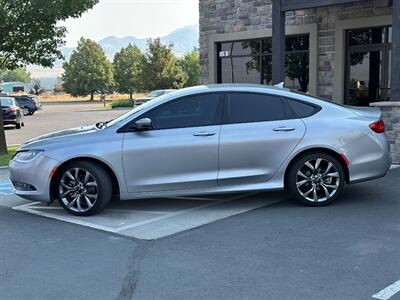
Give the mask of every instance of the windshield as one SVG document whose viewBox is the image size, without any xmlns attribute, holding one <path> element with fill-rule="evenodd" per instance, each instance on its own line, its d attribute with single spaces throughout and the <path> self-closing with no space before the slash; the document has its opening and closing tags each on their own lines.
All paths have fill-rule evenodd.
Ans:
<svg viewBox="0 0 400 300">
<path fill-rule="evenodd" d="M 0 98 L 1 106 L 4 107 L 10 107 L 14 106 L 14 103 L 13 98 L 6 97 L 8 98 Z"/>
<path fill-rule="evenodd" d="M 157 97 L 162 95 L 166 93 L 165 92 L 161 90 L 156 90 L 158 91 L 154 91 L 149 94 L 148 97 Z"/>
<path fill-rule="evenodd" d="M 168 95 L 164 95 L 159 97 L 158 97 L 147 102 L 133 109 L 117 118 L 107 123 L 107 127 L 110 127 L 123 121 L 128 118 L 132 115 L 154 104 L 160 103 L 164 101 L 167 97 L 170 97 Z"/>
</svg>

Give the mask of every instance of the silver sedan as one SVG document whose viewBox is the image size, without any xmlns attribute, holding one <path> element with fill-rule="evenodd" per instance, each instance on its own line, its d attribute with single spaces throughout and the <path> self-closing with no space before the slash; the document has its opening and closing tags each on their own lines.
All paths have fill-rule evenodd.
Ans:
<svg viewBox="0 0 400 300">
<path fill-rule="evenodd" d="M 338 198 L 346 184 L 370 180 L 385 176 L 391 164 L 389 145 L 379 109 L 344 106 L 281 88 L 252 85 L 212 85 L 184 89 L 155 99 L 112 121 L 58 132 L 31 140 L 20 147 L 10 164 L 11 177 L 16 195 L 30 200 L 48 202 L 57 200 L 69 213 L 80 216 L 87 216 L 100 212 L 113 197 L 121 200 L 236 192 L 286 189 L 291 197 L 307 205 L 318 206 L 329 204 Z"/>
</svg>

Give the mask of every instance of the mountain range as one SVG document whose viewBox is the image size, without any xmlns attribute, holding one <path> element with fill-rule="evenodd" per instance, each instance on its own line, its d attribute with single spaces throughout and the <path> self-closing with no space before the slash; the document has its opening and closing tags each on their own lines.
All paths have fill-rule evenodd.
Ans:
<svg viewBox="0 0 400 300">
<path fill-rule="evenodd" d="M 163 37 L 160 37 L 162 44 L 166 45 L 173 44 L 173 52 L 178 56 L 182 56 L 187 52 L 199 47 L 199 25 L 191 25 L 178 29 Z M 147 43 L 150 38 L 137 38 L 133 36 L 123 37 L 110 36 L 98 41 L 101 46 L 109 59 L 112 59 L 117 52 L 122 48 L 128 46 L 129 44 L 133 44 L 140 48 L 143 53 L 146 49 Z M 67 61 L 71 54 L 76 48 L 63 48 L 62 52 Z"/>
</svg>

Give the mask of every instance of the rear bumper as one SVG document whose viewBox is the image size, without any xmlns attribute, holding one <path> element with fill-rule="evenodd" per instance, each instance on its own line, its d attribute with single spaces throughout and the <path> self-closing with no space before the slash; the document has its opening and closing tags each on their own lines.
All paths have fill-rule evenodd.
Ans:
<svg viewBox="0 0 400 300">
<path fill-rule="evenodd" d="M 41 153 L 39 156 L 32 161 L 27 163 L 17 162 L 12 160 L 9 165 L 11 182 L 12 180 L 14 187 L 13 191 L 17 195 L 28 200 L 44 202 L 48 203 L 51 202 L 50 191 L 50 175 L 53 169 L 58 165 L 59 161 L 50 158 Z M 33 187 L 35 190 L 23 190 L 19 188 L 17 183 L 22 184 L 27 184 Z"/>
<path fill-rule="evenodd" d="M 371 133 L 346 146 L 346 157 L 350 160 L 349 171 L 349 184 L 367 181 L 383 177 L 387 174 L 390 168 L 392 161 L 390 153 L 390 145 L 385 134 L 379 134 Z"/>
</svg>

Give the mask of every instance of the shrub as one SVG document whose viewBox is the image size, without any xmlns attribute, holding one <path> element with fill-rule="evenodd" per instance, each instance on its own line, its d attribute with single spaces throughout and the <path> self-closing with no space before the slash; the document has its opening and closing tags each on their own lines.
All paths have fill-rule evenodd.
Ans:
<svg viewBox="0 0 400 300">
<path fill-rule="evenodd" d="M 132 108 L 134 105 L 134 101 L 129 99 L 118 99 L 120 100 L 115 100 L 113 101 L 111 106 L 113 109 L 116 108 L 124 107 L 128 107 Z"/>
</svg>

